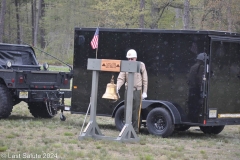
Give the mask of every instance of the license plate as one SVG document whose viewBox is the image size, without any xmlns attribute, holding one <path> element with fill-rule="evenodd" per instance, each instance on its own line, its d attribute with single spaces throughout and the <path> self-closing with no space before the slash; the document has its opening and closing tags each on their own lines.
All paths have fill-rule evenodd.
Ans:
<svg viewBox="0 0 240 160">
<path fill-rule="evenodd" d="M 215 109 L 211 110 L 210 108 L 209 113 L 209 118 L 217 118 L 217 110 L 213 110 Z"/>
<path fill-rule="evenodd" d="M 28 98 L 28 92 L 26 91 L 20 91 L 19 94 L 19 98 Z"/>
<path fill-rule="evenodd" d="M 65 106 L 64 110 L 66 111 L 70 111 L 70 107 Z"/>
</svg>

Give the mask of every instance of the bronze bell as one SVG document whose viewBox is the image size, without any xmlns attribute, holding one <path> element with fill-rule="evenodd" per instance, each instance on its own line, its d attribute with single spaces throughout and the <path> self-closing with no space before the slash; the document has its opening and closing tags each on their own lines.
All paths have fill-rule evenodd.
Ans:
<svg viewBox="0 0 240 160">
<path fill-rule="evenodd" d="M 119 98 L 119 94 L 117 94 L 116 89 L 116 84 L 114 84 L 114 76 L 112 76 L 110 83 L 107 84 L 106 90 L 103 96 L 101 97 L 103 98 L 117 101 Z"/>
</svg>

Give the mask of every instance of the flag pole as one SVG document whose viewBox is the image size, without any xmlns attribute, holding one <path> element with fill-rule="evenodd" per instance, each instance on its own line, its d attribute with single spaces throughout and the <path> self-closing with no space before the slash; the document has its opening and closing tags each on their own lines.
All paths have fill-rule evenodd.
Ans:
<svg viewBox="0 0 240 160">
<path fill-rule="evenodd" d="M 97 27 L 98 29 L 98 45 L 99 43 L 99 36 L 100 38 L 99 29 L 99 22 Z M 96 58 L 97 60 L 97 55 L 98 47 L 96 49 Z"/>
<path fill-rule="evenodd" d="M 98 31 L 98 45 L 99 43 L 99 36 L 100 38 L 99 30 Z M 96 60 L 97 58 L 97 54 L 98 48 L 97 46 L 96 53 Z M 98 27 L 97 28 L 99 29 L 99 24 L 98 22 Z"/>
<path fill-rule="evenodd" d="M 96 48 L 96 60 L 97 58 L 97 54 L 98 48 Z"/>
</svg>

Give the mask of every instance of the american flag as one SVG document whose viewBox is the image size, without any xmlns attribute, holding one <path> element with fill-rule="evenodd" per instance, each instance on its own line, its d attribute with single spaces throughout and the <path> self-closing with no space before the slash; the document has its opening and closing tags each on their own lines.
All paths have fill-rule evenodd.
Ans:
<svg viewBox="0 0 240 160">
<path fill-rule="evenodd" d="M 99 32 L 99 28 L 97 28 L 95 32 L 94 36 L 91 42 L 92 49 L 94 49 L 98 48 L 98 44 Z"/>
</svg>

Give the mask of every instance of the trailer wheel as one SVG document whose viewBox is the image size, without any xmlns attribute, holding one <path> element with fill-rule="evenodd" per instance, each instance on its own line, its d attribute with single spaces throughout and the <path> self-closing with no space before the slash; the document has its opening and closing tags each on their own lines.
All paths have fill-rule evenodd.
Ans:
<svg viewBox="0 0 240 160">
<path fill-rule="evenodd" d="M 119 107 L 117 111 L 116 110 L 115 119 L 115 125 L 117 129 L 117 130 L 121 131 L 123 127 L 125 124 L 124 112 L 125 106 L 124 105 L 120 107 Z"/>
<path fill-rule="evenodd" d="M 2 84 L 0 84 L 0 120 L 1 118 L 5 118 L 9 117 L 10 113 L 11 114 L 13 106 L 13 102 L 11 93 L 10 92 L 6 86 Z"/>
<path fill-rule="evenodd" d="M 218 134 L 223 130 L 225 126 L 223 125 L 221 126 L 199 126 L 201 131 L 206 134 Z"/>
<path fill-rule="evenodd" d="M 57 111 L 51 107 L 50 106 L 52 114 L 49 114 L 48 109 L 47 111 L 46 104 L 43 102 L 29 102 L 28 105 L 29 107 L 28 108 L 31 114 L 36 118 L 50 118 L 54 117 L 57 113 Z"/>
<path fill-rule="evenodd" d="M 156 108 L 152 110 L 151 110 L 148 115 L 147 118 L 147 122 L 146 120 L 147 126 L 147 130 L 148 128 L 149 133 L 156 135 L 161 136 L 164 138 L 169 136 L 173 133 L 174 129 L 174 125 L 172 121 L 172 118 L 170 114 L 166 109 L 162 108 Z"/>
</svg>

